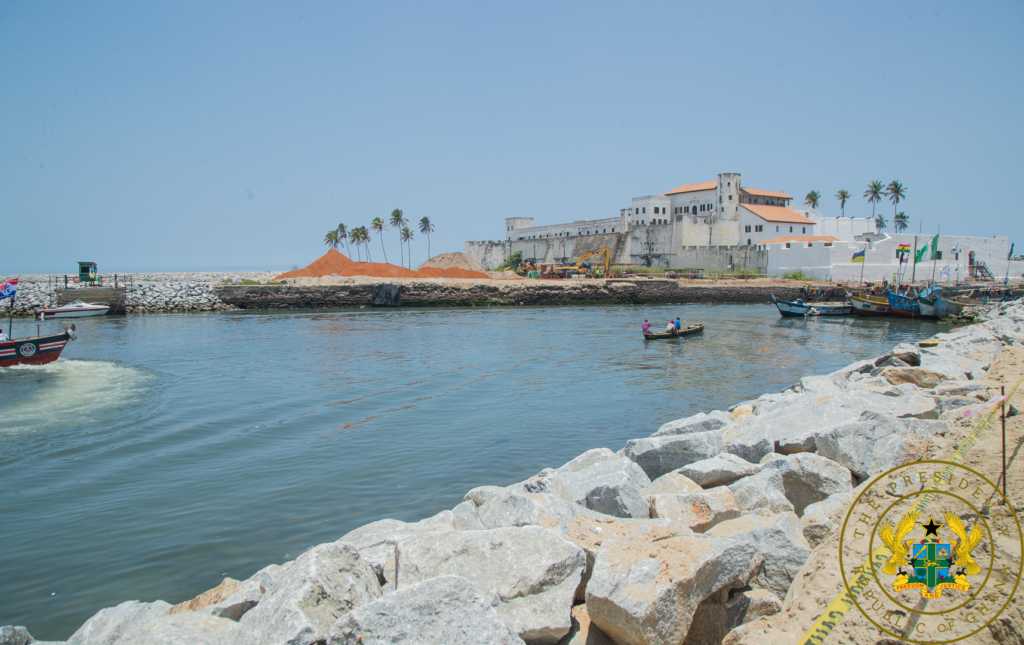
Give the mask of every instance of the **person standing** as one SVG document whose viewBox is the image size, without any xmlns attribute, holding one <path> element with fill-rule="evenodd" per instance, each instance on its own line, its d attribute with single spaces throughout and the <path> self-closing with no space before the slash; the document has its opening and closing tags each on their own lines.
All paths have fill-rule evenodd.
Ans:
<svg viewBox="0 0 1024 645">
<path fill-rule="evenodd" d="M 650 332 L 650 328 L 651 326 L 647 319 L 646 318 L 642 325 L 642 330 L 644 334 L 648 334 Z"/>
</svg>

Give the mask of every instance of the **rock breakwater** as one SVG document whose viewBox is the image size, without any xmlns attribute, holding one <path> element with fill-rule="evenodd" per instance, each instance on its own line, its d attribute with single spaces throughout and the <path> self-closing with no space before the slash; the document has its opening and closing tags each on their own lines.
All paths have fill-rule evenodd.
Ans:
<svg viewBox="0 0 1024 645">
<path fill-rule="evenodd" d="M 825 574 L 810 564 L 834 561 L 831 542 L 855 488 L 893 466 L 942 454 L 968 430 L 963 411 L 989 405 L 1000 390 L 992 374 L 1024 369 L 1024 304 L 1007 303 L 988 311 L 984 322 L 936 336 L 938 346 L 897 345 L 887 355 L 859 361 L 828 375 L 809 376 L 783 391 L 668 423 L 618 449 L 593 448 L 564 464 L 509 486 L 484 486 L 468 491 L 459 505 L 413 524 L 387 519 L 368 524 L 281 565 L 270 565 L 243 581 L 228 581 L 182 605 L 129 601 L 95 614 L 66 642 L 78 645 L 145 643 L 313 644 L 430 642 L 429 633 L 452 645 L 613 643 L 639 645 L 795 642 L 799 622 L 821 605 L 808 580 Z M 998 625 L 998 642 L 1017 642 L 1024 634 L 1019 602 Z M 5 627 L 0 643 L 32 643 L 23 628 Z"/>
</svg>

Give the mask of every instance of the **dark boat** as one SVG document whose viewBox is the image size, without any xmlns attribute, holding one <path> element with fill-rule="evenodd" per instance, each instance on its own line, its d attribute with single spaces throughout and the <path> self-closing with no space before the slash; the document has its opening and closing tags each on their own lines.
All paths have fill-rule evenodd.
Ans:
<svg viewBox="0 0 1024 645">
<path fill-rule="evenodd" d="M 931 300 L 936 292 L 942 294 L 941 287 L 936 286 L 917 291 L 913 288 L 909 288 L 905 295 L 890 292 L 886 292 L 886 296 L 890 304 L 893 313 L 898 316 L 918 318 L 935 318 L 934 307 Z M 922 312 L 920 300 L 922 297 L 926 298 L 929 307 L 926 312 Z"/>
<path fill-rule="evenodd" d="M 18 365 L 43 365 L 57 360 L 68 341 L 76 339 L 74 324 L 71 328 L 65 328 L 64 332 L 59 334 L 15 339 L 0 342 L 0 367 L 10 367 Z"/>
<path fill-rule="evenodd" d="M 691 335 L 703 332 L 705 325 L 704 321 L 699 323 L 683 327 L 678 330 L 671 331 L 643 333 L 645 340 L 668 339 Z"/>
</svg>

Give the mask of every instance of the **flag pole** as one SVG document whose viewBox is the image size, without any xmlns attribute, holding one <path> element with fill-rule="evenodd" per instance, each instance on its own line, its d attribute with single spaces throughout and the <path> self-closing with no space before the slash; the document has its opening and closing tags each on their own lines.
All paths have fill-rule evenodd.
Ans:
<svg viewBox="0 0 1024 645">
<path fill-rule="evenodd" d="M 860 281 L 863 287 L 864 281 L 863 279 L 864 275 L 864 266 L 866 263 L 866 251 L 868 247 L 868 243 L 866 240 L 864 250 L 864 256 L 862 259 L 862 269 Z"/>
<path fill-rule="evenodd" d="M 16 290 L 14 295 L 12 295 L 10 306 L 9 321 L 9 327 L 8 338 L 13 339 L 12 333 L 13 317 L 13 311 L 15 302 L 16 294 Z"/>
<path fill-rule="evenodd" d="M 936 254 L 937 256 L 937 239 L 941 232 L 941 223 L 940 223 L 937 230 L 936 239 L 933 241 L 931 253 L 932 251 L 933 270 L 931 283 L 934 284 L 935 271 L 937 263 Z"/>
<path fill-rule="evenodd" d="M 1011 264 L 1014 245 L 1012 243 L 1008 255 L 1007 268 L 1006 275 L 1004 279 L 1004 286 L 1008 286 L 1008 276 L 1010 269 Z"/>
<path fill-rule="evenodd" d="M 917 251 L 918 236 L 915 235 L 914 243 L 913 256 L 913 263 L 912 276 L 911 283 L 913 283 L 916 278 Z"/>
</svg>

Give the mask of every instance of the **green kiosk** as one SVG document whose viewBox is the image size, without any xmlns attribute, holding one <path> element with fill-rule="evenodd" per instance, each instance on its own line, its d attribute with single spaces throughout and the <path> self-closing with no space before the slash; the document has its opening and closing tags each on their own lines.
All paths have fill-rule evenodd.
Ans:
<svg viewBox="0 0 1024 645">
<path fill-rule="evenodd" d="M 96 285 L 97 277 L 97 266 L 95 262 L 82 262 L 78 262 L 79 268 L 78 278 L 80 283 Z"/>
</svg>

